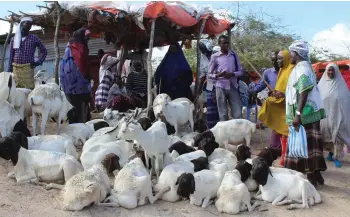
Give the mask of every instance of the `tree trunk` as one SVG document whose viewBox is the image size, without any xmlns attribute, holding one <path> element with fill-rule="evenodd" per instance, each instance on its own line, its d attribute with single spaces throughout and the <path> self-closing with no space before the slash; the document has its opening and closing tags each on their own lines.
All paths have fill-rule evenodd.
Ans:
<svg viewBox="0 0 350 217">
<path fill-rule="evenodd" d="M 57 17 L 56 24 L 54 39 L 55 58 L 55 72 L 54 70 L 55 76 L 55 81 L 59 86 L 59 65 L 60 59 L 59 42 L 59 30 L 61 19 L 61 9 L 57 1 L 56 3 L 55 1 Z"/>
<path fill-rule="evenodd" d="M 153 98 L 151 88 L 152 90 L 152 80 L 153 76 L 152 69 L 152 56 L 154 39 L 155 25 L 155 18 L 153 21 L 152 19 L 151 32 L 149 46 L 149 50 L 147 59 L 148 73 L 147 91 L 148 95 L 147 100 L 147 113 L 149 117 L 150 115 L 150 110 L 152 106 Z"/>
<path fill-rule="evenodd" d="M 11 19 L 9 31 L 8 35 L 7 35 L 3 49 L 3 50 L 1 58 L 1 63 L 0 70 L 1 72 L 5 70 L 4 68 L 6 55 L 7 46 L 9 43 L 10 38 L 13 30 L 14 23 L 12 19 Z M 7 64 L 11 64 L 10 62 Z"/>
</svg>

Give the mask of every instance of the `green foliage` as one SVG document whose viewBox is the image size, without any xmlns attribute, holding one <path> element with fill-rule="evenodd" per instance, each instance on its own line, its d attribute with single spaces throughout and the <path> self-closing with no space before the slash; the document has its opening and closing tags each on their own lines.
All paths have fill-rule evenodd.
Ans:
<svg viewBox="0 0 350 217">
<path fill-rule="evenodd" d="M 192 72 L 196 72 L 197 70 L 196 71 L 197 65 L 197 52 L 196 43 L 192 43 L 192 48 L 188 49 L 184 49 L 184 54 L 192 70 Z"/>
</svg>

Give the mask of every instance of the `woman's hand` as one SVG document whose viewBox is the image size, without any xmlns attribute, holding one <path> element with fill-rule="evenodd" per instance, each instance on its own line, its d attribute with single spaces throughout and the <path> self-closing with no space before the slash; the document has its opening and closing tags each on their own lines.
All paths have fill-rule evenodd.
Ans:
<svg viewBox="0 0 350 217">
<path fill-rule="evenodd" d="M 301 119 L 300 115 L 296 115 L 294 118 L 293 123 L 292 122 L 294 129 L 295 127 L 296 132 L 298 132 L 301 124 Z"/>
<path fill-rule="evenodd" d="M 275 98 L 279 99 L 280 98 L 284 98 L 285 96 L 285 94 L 281 92 L 275 90 L 275 92 L 274 90 L 272 94 Z"/>
</svg>

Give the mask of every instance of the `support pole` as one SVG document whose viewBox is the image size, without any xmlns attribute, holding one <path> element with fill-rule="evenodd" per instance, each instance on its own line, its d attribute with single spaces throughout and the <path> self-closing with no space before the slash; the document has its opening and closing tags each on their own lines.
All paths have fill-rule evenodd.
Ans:
<svg viewBox="0 0 350 217">
<path fill-rule="evenodd" d="M 198 89 L 200 81 L 200 66 L 201 52 L 199 48 L 199 44 L 201 37 L 203 31 L 205 26 L 206 21 L 205 19 L 200 22 L 199 29 L 197 35 L 197 70 L 196 75 L 194 96 L 195 98 L 195 107 L 197 112 L 198 104 L 198 100 L 197 100 L 199 96 L 197 96 L 198 94 Z"/>
<path fill-rule="evenodd" d="M 229 49 L 232 49 L 232 47 L 231 40 L 232 42 L 231 36 L 232 38 L 231 29 L 231 24 L 228 30 L 227 28 L 227 32 L 229 41 Z"/>
<path fill-rule="evenodd" d="M 54 70 L 55 76 L 55 81 L 59 86 L 59 63 L 60 59 L 59 42 L 59 30 L 61 19 L 61 8 L 57 1 L 55 2 L 57 17 L 56 25 L 55 30 L 54 40 L 55 56 L 55 72 Z"/>
<path fill-rule="evenodd" d="M 7 46 L 9 43 L 10 38 L 12 33 L 14 24 L 12 16 L 11 15 L 10 22 L 10 26 L 8 34 L 6 38 L 2 54 L 1 58 L 1 62 L 0 71 L 1 72 L 5 70 L 4 67 L 6 55 Z M 12 63 L 7 63 L 10 64 Z"/>
<path fill-rule="evenodd" d="M 155 23 L 156 19 L 152 20 L 151 31 L 149 46 L 149 50 L 147 59 L 148 73 L 147 92 L 148 95 L 147 100 L 147 113 L 149 117 L 150 115 L 150 110 L 152 106 L 153 99 L 152 94 L 152 80 L 153 76 L 152 69 L 152 57 L 154 38 L 155 27 Z"/>
<path fill-rule="evenodd" d="M 119 60 L 119 64 L 117 66 L 117 73 L 120 77 L 122 73 L 122 69 L 128 54 L 128 50 L 125 46 L 127 45 L 124 44 L 120 49 Z"/>
</svg>

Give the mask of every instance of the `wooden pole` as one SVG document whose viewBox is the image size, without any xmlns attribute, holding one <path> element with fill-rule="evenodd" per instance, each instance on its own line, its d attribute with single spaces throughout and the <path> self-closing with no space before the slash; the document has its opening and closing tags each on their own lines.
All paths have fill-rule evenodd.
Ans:
<svg viewBox="0 0 350 217">
<path fill-rule="evenodd" d="M 200 78 L 200 66 L 201 52 L 199 48 L 199 44 L 201 37 L 203 31 L 205 26 L 206 21 L 205 19 L 200 22 L 199 29 L 197 35 L 197 68 L 195 84 L 195 89 L 194 93 L 195 99 L 199 98 L 198 97 L 197 95 L 199 86 Z M 197 112 L 198 104 L 198 100 L 196 100 L 195 105 L 196 110 Z"/>
<path fill-rule="evenodd" d="M 55 76 L 55 81 L 59 86 L 59 63 L 60 59 L 59 42 L 59 30 L 61 19 L 61 8 L 57 1 L 56 3 L 55 1 L 57 17 L 55 32 L 54 39 L 55 57 L 55 72 L 54 70 Z"/>
<path fill-rule="evenodd" d="M 120 49 L 121 53 L 120 51 L 119 58 L 119 64 L 117 66 L 117 73 L 120 77 L 122 73 L 122 69 L 128 54 L 128 50 L 125 46 L 125 43 Z"/>
<path fill-rule="evenodd" d="M 7 46 L 9 43 L 10 38 L 13 30 L 14 23 L 11 15 L 10 22 L 10 26 L 8 34 L 6 38 L 2 54 L 1 59 L 0 72 L 4 71 L 4 67 L 6 55 Z M 10 62 L 7 64 L 11 64 Z"/>
<path fill-rule="evenodd" d="M 231 28 L 230 26 L 228 30 L 227 30 L 229 42 L 229 49 L 232 49 L 232 43 L 231 45 L 232 38 L 231 40 L 232 35 L 231 32 Z"/>
<path fill-rule="evenodd" d="M 148 95 L 147 100 L 147 113 L 149 117 L 150 115 L 150 108 L 151 110 L 153 100 L 152 93 L 151 88 L 152 90 L 152 80 L 153 76 L 152 69 L 152 57 L 154 38 L 155 27 L 155 23 L 156 19 L 152 20 L 151 31 L 149 46 L 149 50 L 147 59 L 148 73 L 147 91 Z"/>
</svg>

